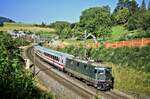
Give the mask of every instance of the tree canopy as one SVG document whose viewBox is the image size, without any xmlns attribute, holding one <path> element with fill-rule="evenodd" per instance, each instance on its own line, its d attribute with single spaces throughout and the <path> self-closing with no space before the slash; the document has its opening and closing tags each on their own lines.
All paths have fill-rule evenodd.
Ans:
<svg viewBox="0 0 150 99">
<path fill-rule="evenodd" d="M 105 37 L 109 36 L 109 35 L 111 31 L 111 25 L 110 10 L 108 9 L 111 9 L 107 6 L 103 6 L 105 7 L 95 7 L 87 9 L 83 11 L 80 17 L 79 26 L 81 28 L 83 29 L 81 30 L 87 30 L 87 32 L 93 33 L 98 37 Z"/>
</svg>

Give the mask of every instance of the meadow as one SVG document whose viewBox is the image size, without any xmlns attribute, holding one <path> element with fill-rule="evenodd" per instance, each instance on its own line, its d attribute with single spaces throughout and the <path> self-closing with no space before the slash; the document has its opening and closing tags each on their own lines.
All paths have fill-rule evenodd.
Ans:
<svg viewBox="0 0 150 99">
<path fill-rule="evenodd" d="M 32 24 L 17 23 L 11 23 L 5 22 L 7 23 L 4 23 L 3 27 L 0 27 L 0 31 L 14 30 L 16 29 L 17 30 L 26 30 L 40 34 L 44 34 L 55 33 L 56 31 L 55 30 L 51 28 L 41 27 L 37 27 Z"/>
</svg>

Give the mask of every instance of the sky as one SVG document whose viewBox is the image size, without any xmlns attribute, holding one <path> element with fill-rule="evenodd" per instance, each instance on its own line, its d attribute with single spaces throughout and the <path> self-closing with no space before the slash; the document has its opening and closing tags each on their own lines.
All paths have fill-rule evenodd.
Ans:
<svg viewBox="0 0 150 99">
<path fill-rule="evenodd" d="M 108 5 L 110 6 L 112 11 L 116 6 L 118 0 L 0 0 L 0 16 L 6 17 L 11 19 L 17 22 L 32 23 L 40 23 L 44 22 L 48 24 L 57 21 L 67 21 L 72 23 L 74 22 L 78 22 L 82 11 L 90 7 L 101 6 Z M 135 0 L 139 3 L 137 4 L 141 4 L 142 0 Z M 145 0 L 147 4 L 150 0 Z"/>
</svg>

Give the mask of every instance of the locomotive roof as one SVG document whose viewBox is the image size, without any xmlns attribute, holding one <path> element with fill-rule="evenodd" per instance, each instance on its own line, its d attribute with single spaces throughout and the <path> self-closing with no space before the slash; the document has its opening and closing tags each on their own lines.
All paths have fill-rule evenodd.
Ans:
<svg viewBox="0 0 150 99">
<path fill-rule="evenodd" d="M 68 58 L 72 60 L 73 60 L 87 64 L 90 64 L 91 66 L 102 67 L 107 68 L 111 68 L 106 65 L 101 63 L 91 61 L 83 60 L 76 58 Z"/>
<path fill-rule="evenodd" d="M 50 49 L 37 45 L 34 47 L 44 52 L 52 54 L 58 56 L 64 56 L 68 57 L 72 57 L 74 56 L 66 53 L 64 53 L 54 50 Z"/>
</svg>

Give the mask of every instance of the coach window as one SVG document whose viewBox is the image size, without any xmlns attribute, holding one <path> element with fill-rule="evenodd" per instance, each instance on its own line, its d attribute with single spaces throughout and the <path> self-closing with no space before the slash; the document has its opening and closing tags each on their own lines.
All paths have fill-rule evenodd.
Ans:
<svg viewBox="0 0 150 99">
<path fill-rule="evenodd" d="M 62 58 L 62 62 L 63 64 L 63 60 Z"/>
<path fill-rule="evenodd" d="M 79 62 L 77 62 L 77 66 L 79 67 Z"/>
<path fill-rule="evenodd" d="M 72 64 L 73 64 L 73 61 L 69 62 Z"/>
</svg>

